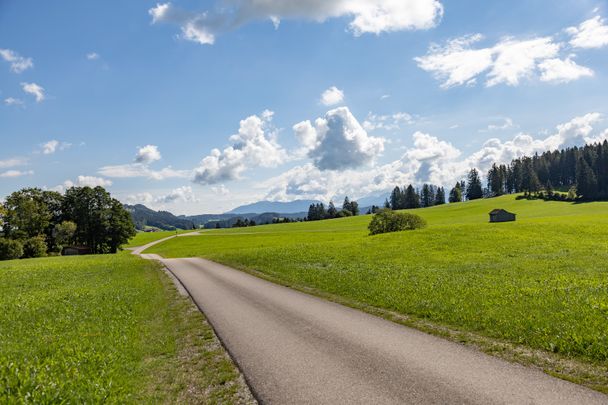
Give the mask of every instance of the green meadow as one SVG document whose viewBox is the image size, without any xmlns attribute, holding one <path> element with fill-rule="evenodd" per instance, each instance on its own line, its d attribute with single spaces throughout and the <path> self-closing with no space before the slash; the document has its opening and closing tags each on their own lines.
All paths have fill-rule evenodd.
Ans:
<svg viewBox="0 0 608 405">
<path fill-rule="evenodd" d="M 146 245 L 146 244 L 171 236 L 184 233 L 193 232 L 193 230 L 178 230 L 176 231 L 166 231 L 148 232 L 144 232 L 138 231 L 135 237 L 131 238 L 128 244 L 123 247 L 128 248 Z"/>
<path fill-rule="evenodd" d="M 582 204 L 521 200 L 516 200 L 513 195 L 411 211 L 427 219 L 429 225 L 426 229 L 373 236 L 368 236 L 369 216 L 310 222 L 205 231 L 199 236 L 170 240 L 147 250 L 168 257 L 203 257 L 256 273 L 284 284 L 338 298 L 359 307 L 369 306 L 508 343 L 603 367 L 608 366 L 608 203 L 600 202 Z M 490 224 L 487 213 L 495 208 L 504 208 L 517 214 L 517 222 Z"/>
<path fill-rule="evenodd" d="M 247 403 L 250 397 L 234 366 L 218 342 L 211 328 L 190 300 L 179 295 L 168 277 L 158 265 L 123 252 L 115 255 L 45 258 L 0 262 L 0 403 Z"/>
</svg>

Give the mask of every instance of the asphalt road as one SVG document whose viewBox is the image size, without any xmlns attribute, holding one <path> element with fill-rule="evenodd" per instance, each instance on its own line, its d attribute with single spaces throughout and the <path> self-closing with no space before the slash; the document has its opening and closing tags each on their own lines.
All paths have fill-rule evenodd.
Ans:
<svg viewBox="0 0 608 405">
<path fill-rule="evenodd" d="M 504 361 L 474 350 L 368 314 L 274 284 L 225 266 L 202 259 L 163 259 L 155 255 L 142 255 L 147 258 L 161 260 L 180 281 L 209 320 L 221 340 L 242 371 L 254 394 L 261 403 L 284 404 L 608 404 L 608 396 L 547 375 L 537 370 Z"/>
</svg>

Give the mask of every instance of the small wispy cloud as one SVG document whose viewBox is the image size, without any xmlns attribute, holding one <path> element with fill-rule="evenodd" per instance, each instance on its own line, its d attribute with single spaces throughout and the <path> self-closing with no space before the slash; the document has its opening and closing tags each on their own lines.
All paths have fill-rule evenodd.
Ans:
<svg viewBox="0 0 608 405">
<path fill-rule="evenodd" d="M 44 101 L 46 97 L 44 88 L 39 85 L 35 83 L 32 83 L 22 82 L 21 85 L 24 92 L 28 94 L 33 95 L 35 98 L 37 103 Z"/>
<path fill-rule="evenodd" d="M 26 58 L 21 56 L 16 52 L 12 50 L 8 49 L 0 49 L 0 57 L 10 64 L 10 70 L 15 73 L 21 73 L 26 70 L 34 67 L 32 58 Z"/>
</svg>

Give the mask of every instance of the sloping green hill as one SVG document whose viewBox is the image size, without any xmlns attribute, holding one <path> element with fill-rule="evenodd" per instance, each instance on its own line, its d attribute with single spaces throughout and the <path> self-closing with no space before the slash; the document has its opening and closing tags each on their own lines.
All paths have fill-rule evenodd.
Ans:
<svg viewBox="0 0 608 405">
<path fill-rule="evenodd" d="M 355 306 L 373 306 L 452 328 L 601 365 L 605 371 L 608 364 L 608 217 L 608 203 L 600 202 L 581 204 L 520 200 L 511 195 L 497 198 L 415 210 L 430 223 L 427 229 L 374 236 L 369 236 L 366 228 L 371 216 L 303 223 L 285 224 L 204 232 L 201 236 L 170 241 L 152 248 L 153 252 L 169 257 L 201 256 L 246 270 L 260 272 L 265 276 L 286 284 L 340 297 Z M 517 222 L 488 224 L 488 212 L 495 208 L 503 208 L 518 214 Z"/>
</svg>

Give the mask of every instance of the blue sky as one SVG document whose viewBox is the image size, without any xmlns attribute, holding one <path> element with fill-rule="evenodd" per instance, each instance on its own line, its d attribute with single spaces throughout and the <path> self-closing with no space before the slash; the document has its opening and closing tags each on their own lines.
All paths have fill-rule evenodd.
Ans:
<svg viewBox="0 0 608 405">
<path fill-rule="evenodd" d="M 371 0 L 319 0 L 129 1 L 91 2 L 0 0 L 0 197 L 26 185 L 61 190 L 72 185 L 104 185 L 121 200 L 182 213 L 221 212 L 257 199 L 288 200 L 304 198 L 337 199 L 379 194 L 400 184 L 429 182 L 449 186 L 473 166 L 485 171 L 492 161 L 507 161 L 522 154 L 601 140 L 607 136 L 608 92 L 608 2 L 602 1 L 553 1 Z"/>
</svg>

